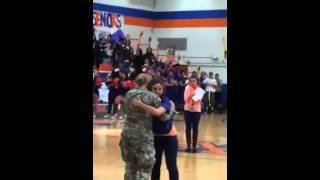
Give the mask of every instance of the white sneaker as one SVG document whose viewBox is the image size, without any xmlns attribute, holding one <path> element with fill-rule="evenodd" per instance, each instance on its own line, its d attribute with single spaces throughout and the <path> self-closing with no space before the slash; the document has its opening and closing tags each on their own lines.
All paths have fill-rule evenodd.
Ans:
<svg viewBox="0 0 320 180">
<path fill-rule="evenodd" d="M 117 119 L 122 120 L 123 120 L 123 116 L 122 115 Z"/>
<path fill-rule="evenodd" d="M 117 119 L 117 114 L 114 115 L 110 118 L 114 120 Z"/>
<path fill-rule="evenodd" d="M 106 114 L 105 116 L 104 114 L 104 118 L 108 119 L 109 118 L 112 116 L 110 114 Z"/>
</svg>

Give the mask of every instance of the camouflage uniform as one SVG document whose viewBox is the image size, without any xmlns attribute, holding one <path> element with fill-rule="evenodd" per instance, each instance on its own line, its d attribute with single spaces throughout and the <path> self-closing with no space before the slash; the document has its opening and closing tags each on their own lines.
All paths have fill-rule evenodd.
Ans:
<svg viewBox="0 0 320 180">
<path fill-rule="evenodd" d="M 149 105 L 156 107 L 160 107 L 160 99 L 155 94 L 151 92 L 146 89 L 134 89 L 127 92 L 127 93 L 124 99 L 124 110 L 126 114 L 126 118 L 124 124 L 121 134 L 120 144 L 122 158 L 126 164 L 125 171 L 124 180 L 148 180 L 151 175 L 152 169 L 155 162 L 154 137 L 152 130 L 152 116 L 140 108 L 136 108 L 131 105 L 132 99 L 139 98 L 143 102 Z"/>
</svg>

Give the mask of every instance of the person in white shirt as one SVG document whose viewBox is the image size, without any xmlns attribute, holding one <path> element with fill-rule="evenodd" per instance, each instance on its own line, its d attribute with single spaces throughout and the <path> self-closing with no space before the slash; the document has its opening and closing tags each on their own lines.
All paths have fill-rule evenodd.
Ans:
<svg viewBox="0 0 320 180">
<path fill-rule="evenodd" d="M 214 104 L 214 94 L 216 90 L 217 85 L 217 81 L 214 79 L 213 74 L 214 73 L 210 72 L 208 77 L 202 81 L 205 86 L 205 90 L 206 92 L 204 96 L 204 110 L 208 112 L 209 115 L 213 110 Z"/>
</svg>

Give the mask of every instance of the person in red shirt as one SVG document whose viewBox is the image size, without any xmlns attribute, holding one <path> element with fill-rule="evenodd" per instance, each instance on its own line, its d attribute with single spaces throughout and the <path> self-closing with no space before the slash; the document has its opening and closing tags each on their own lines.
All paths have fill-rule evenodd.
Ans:
<svg viewBox="0 0 320 180">
<path fill-rule="evenodd" d="M 111 74 L 109 78 L 108 79 L 110 85 L 109 86 L 108 102 L 108 106 L 107 115 L 104 116 L 104 118 L 108 118 L 116 114 L 117 112 L 117 106 L 115 102 L 116 97 L 118 96 L 119 84 L 119 72 L 115 70 L 111 73 Z M 113 112 L 112 110 L 113 108 Z"/>
<path fill-rule="evenodd" d="M 96 116 L 97 106 L 99 99 L 99 89 L 101 86 L 102 80 L 100 76 L 99 78 L 98 71 L 94 70 L 93 77 L 93 105 L 94 103 L 93 108 L 94 113 L 93 115 L 94 119 Z"/>
</svg>

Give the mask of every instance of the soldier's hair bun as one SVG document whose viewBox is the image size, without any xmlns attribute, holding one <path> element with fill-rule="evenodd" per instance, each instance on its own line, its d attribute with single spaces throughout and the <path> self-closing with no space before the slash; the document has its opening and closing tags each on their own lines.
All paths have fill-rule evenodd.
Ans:
<svg viewBox="0 0 320 180">
<path fill-rule="evenodd" d="M 142 79 L 137 79 L 137 83 L 139 84 L 143 84 L 144 80 Z"/>
<path fill-rule="evenodd" d="M 135 80 L 138 86 L 141 86 L 147 83 L 151 79 L 149 75 L 145 73 L 142 73 L 138 75 Z"/>
</svg>

